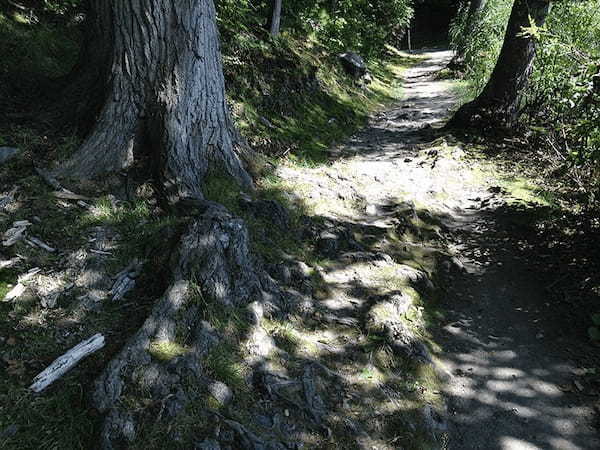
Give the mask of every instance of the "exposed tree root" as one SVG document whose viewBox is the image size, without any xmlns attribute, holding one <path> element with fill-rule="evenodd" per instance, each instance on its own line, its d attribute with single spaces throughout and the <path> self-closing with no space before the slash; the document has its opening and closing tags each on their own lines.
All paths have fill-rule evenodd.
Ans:
<svg viewBox="0 0 600 450">
<path fill-rule="evenodd" d="M 248 248 L 248 233 L 241 219 L 234 218 L 221 206 L 209 203 L 204 213 L 192 222 L 180 242 L 178 259 L 173 264 L 171 284 L 156 305 L 142 327 L 111 362 L 96 382 L 93 397 L 94 404 L 102 412 L 107 414 L 102 439 L 104 448 L 120 448 L 135 439 L 139 412 L 125 400 L 129 397 L 143 397 L 161 405 L 158 421 L 167 421 L 183 410 L 199 389 L 214 390 L 213 396 L 226 403 L 231 395 L 228 387 L 208 378 L 202 366 L 201 360 L 219 340 L 218 334 L 210 325 L 200 319 L 198 296 L 211 299 L 225 306 L 248 307 L 248 320 L 255 328 L 259 327 L 264 312 L 273 313 L 283 306 L 283 296 L 266 275 L 256 268 Z M 175 342 L 185 348 L 185 352 L 167 362 L 158 360 L 151 355 L 151 345 Z M 256 338 L 252 344 L 256 355 L 265 354 L 265 344 Z M 250 335 L 262 335 L 256 331 Z"/>
</svg>

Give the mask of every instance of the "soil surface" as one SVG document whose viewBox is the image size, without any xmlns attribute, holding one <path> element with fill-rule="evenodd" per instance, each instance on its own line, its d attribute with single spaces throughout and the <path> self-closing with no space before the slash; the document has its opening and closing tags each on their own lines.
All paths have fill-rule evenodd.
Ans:
<svg viewBox="0 0 600 450">
<path fill-rule="evenodd" d="M 437 355 L 447 374 L 443 391 L 448 407 L 449 449 L 587 449 L 600 448 L 597 430 L 593 427 L 594 409 L 588 406 L 586 387 L 577 379 L 587 370 L 571 359 L 575 353 L 594 352 L 557 331 L 566 325 L 557 316 L 548 294 L 555 282 L 521 251 L 527 226 L 513 219 L 520 211 L 507 191 L 501 188 L 486 164 L 471 157 L 463 145 L 441 131 L 441 126 L 457 103 L 449 82 L 435 78 L 451 57 L 450 51 L 423 52 L 424 61 L 406 72 L 405 101 L 394 108 L 377 116 L 369 126 L 350 141 L 332 152 L 332 164 L 325 175 L 337 181 L 326 190 L 322 169 L 307 171 L 281 170 L 281 175 L 290 179 L 307 181 L 323 188 L 316 206 L 324 216 L 384 228 L 397 227 L 398 210 L 408 204 L 418 216 L 423 229 L 417 231 L 416 245 L 427 251 L 449 253 L 462 269 L 459 273 L 448 274 L 439 260 L 425 269 L 431 276 L 445 278 L 448 288 L 441 301 L 445 319 L 441 327 L 433 325 L 435 340 L 444 350 Z M 333 195 L 354 191 L 364 209 L 340 208 L 323 201 L 328 191 Z M 328 302 L 337 310 L 343 310 L 342 297 L 336 295 Z M 426 222 L 441 224 L 438 230 Z M 426 232 L 438 233 L 437 237 L 426 236 Z M 348 269 L 339 269 L 336 274 L 346 273 Z"/>
<path fill-rule="evenodd" d="M 551 300 L 548 289 L 556 282 L 515 250 L 523 236 L 523 230 L 511 221 L 511 208 L 506 206 L 505 192 L 495 186 L 493 179 L 473 181 L 469 175 L 470 168 L 463 167 L 463 174 L 459 173 L 461 163 L 451 157 L 460 150 L 456 150 L 448 156 L 441 156 L 432 170 L 416 178 L 416 190 L 434 195 L 444 191 L 444 222 L 451 231 L 449 244 L 456 250 L 464 264 L 464 273 L 454 278 L 446 304 L 450 309 L 447 314 L 448 323 L 437 335 L 437 341 L 445 348 L 440 359 L 453 375 L 446 385 L 445 392 L 448 397 L 451 428 L 450 449 L 587 449 L 600 448 L 597 431 L 592 425 L 595 413 L 576 396 L 582 385 L 574 380 L 583 370 L 571 358 L 573 349 L 583 345 L 563 337 L 554 327 L 565 327 L 565 323 L 550 316 Z M 408 75 L 408 103 L 413 103 L 420 113 L 431 112 L 427 122 L 443 118 L 445 109 L 452 101 L 443 82 L 431 81 L 426 72 L 447 59 L 447 53 L 430 54 L 426 65 L 412 69 Z M 436 203 L 420 199 L 427 209 L 436 209 Z M 410 163 L 396 176 L 403 179 L 403 173 L 411 172 Z"/>
<path fill-rule="evenodd" d="M 204 305 L 211 332 L 198 338 L 211 344 L 201 364 L 217 382 L 185 395 L 198 408 L 193 419 L 208 426 L 193 433 L 199 448 L 272 448 L 449 449 L 600 449 L 592 403 L 599 393 L 586 376 L 594 366 L 580 362 L 593 352 L 577 334 L 565 333 L 565 316 L 550 294 L 560 281 L 528 254 L 532 206 L 519 202 L 489 158 L 441 129 L 458 104 L 450 81 L 438 80 L 438 74 L 452 58 L 450 51 L 420 51 L 423 60 L 405 73 L 403 102 L 375 116 L 364 130 L 330 152 L 329 165 L 280 164 L 276 174 L 283 182 L 282 193 L 300 212 L 302 240 L 309 250 L 267 264 L 265 268 L 278 283 L 280 314 L 263 315 L 262 307 L 250 304 L 251 326 L 242 322 L 248 311 L 223 309 L 221 305 Z M 54 257 L 20 243 L 10 252 L 31 252 L 29 259 L 15 258 L 15 275 L 38 266 L 43 271 L 27 284 L 30 294 L 2 306 L 18 325 L 7 322 L 7 349 L 3 356 L 16 386 L 24 392 L 31 376 L 54 358 L 17 355 L 21 340 L 12 330 L 49 333 L 43 352 L 57 356 L 80 340 L 101 331 L 117 346 L 136 325 L 127 314 L 134 301 L 102 303 L 113 294 L 116 273 L 137 278 L 137 263 L 125 269 L 110 259 L 122 238 L 109 226 L 98 226 L 121 211 L 117 198 L 109 197 L 102 207 L 77 206 L 54 198 L 46 217 L 35 202 L 27 212 L 21 209 L 28 195 L 47 206 L 47 189 L 40 185 L 30 193 L 23 182 L 22 194 L 8 193 L 6 223 L 43 215 L 29 230 L 47 243 L 57 242 L 60 229 L 83 213 L 87 217 L 72 240 Z M 284 234 L 290 231 L 288 212 L 274 202 L 248 199 L 246 208 Z M 159 371 L 183 361 L 185 347 L 152 347 L 152 367 Z M 139 435 L 161 446 L 168 433 L 153 422 Z M 106 362 L 100 353 L 88 369 L 85 385 L 90 385 Z M 17 417 L 0 436 L 18 444 Z M 182 402 L 173 406 L 173 423 L 186 423 Z M 58 396 L 66 382 L 80 383 L 68 377 L 38 400 Z M 135 307 L 146 310 L 159 293 L 150 292 Z M 159 395 L 144 391 L 152 404 Z M 20 403 L 17 388 L 7 390 Z M 176 384 L 160 383 L 168 391 Z M 141 216 L 129 219 L 138 226 Z M 44 326 L 58 321 L 66 326 Z M 168 434 L 175 440 L 188 437 Z M 36 316 L 27 312 L 35 305 Z"/>
</svg>

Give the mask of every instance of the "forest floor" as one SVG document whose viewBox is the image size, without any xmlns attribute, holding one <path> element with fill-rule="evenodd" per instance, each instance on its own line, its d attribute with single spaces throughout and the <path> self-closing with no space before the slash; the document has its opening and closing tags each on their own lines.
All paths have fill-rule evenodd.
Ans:
<svg viewBox="0 0 600 450">
<path fill-rule="evenodd" d="M 600 391 L 598 348 L 589 343 L 574 280 L 597 267 L 588 230 L 579 238 L 580 219 L 543 186 L 528 154 L 507 153 L 513 142 L 488 136 L 455 136 L 440 128 L 459 103 L 454 82 L 439 78 L 452 53 L 432 49 L 404 59 L 417 63 L 405 72 L 402 95 L 396 104 L 373 116 L 367 127 L 328 152 L 328 162 L 281 157 L 270 174 L 259 180 L 257 193 L 242 195 L 225 180 L 214 180 L 206 189 L 207 197 L 224 204 L 248 223 L 255 249 L 265 261 L 265 267 L 297 309 L 291 316 L 266 318 L 261 325 L 265 350 L 260 366 L 249 355 L 247 312 L 201 303 L 203 317 L 221 339 L 201 363 L 208 377 L 229 387 L 233 399 L 225 406 L 214 394 L 202 392 L 188 410 L 163 428 L 155 423 L 173 395 L 136 405 L 151 420 L 142 425 L 134 448 L 172 448 L 252 448 L 282 442 L 285 448 L 452 449 L 600 449 L 595 407 Z M 149 199 L 128 200 L 123 193 L 96 198 L 92 189 L 85 200 L 61 198 L 34 173 L 32 159 L 22 158 L 1 174 L 17 181 L 4 192 L 0 222 L 3 231 L 19 220 L 30 220 L 26 232 L 57 248 L 53 253 L 22 241 L 4 251 L 8 265 L 0 278 L 0 299 L 22 278 L 26 291 L 15 300 L 0 302 L 0 363 L 7 377 L 0 386 L 0 445 L 9 448 L 94 448 L 103 418 L 88 403 L 90 385 L 146 317 L 166 283 L 162 255 L 185 218 L 156 215 Z M 27 391 L 32 377 L 65 351 L 98 331 L 107 337 L 107 346 L 39 396 Z M 110 301 L 115 276 L 133 261 L 143 264 L 133 289 L 122 300 Z M 147 349 L 153 359 L 168 367 L 186 352 L 185 341 Z M 565 218 L 568 233 L 539 234 Z M 276 199 L 291 211 L 283 212 L 269 200 Z M 576 248 L 578 261 L 566 247 Z"/>
<path fill-rule="evenodd" d="M 436 297 L 437 316 L 431 313 L 431 304 L 425 305 L 425 312 L 442 320 L 426 329 L 432 331 L 432 341 L 442 347 L 434 351 L 443 370 L 441 394 L 448 402 L 449 449 L 590 449 L 600 447 L 593 402 L 598 398 L 597 385 L 587 376 L 596 374 L 598 348 L 581 339 L 581 333 L 569 331 L 568 310 L 574 305 L 557 302 L 553 293 L 564 279 L 548 261 L 547 251 L 540 252 L 535 230 L 538 221 L 556 207 L 532 177 L 520 172 L 510 158 L 484 156 L 480 146 L 465 144 L 438 128 L 458 103 L 450 82 L 435 79 L 451 56 L 447 51 L 423 52 L 426 60 L 406 72 L 405 99 L 401 104 L 377 116 L 370 126 L 330 154 L 333 164 L 325 169 L 303 170 L 280 169 L 280 175 L 291 181 L 329 187 L 330 196 L 343 195 L 351 185 L 362 197 L 363 214 L 332 208 L 333 201 L 323 203 L 323 189 L 310 189 L 309 202 L 317 197 L 323 213 L 338 221 L 350 219 L 372 227 L 399 229 L 398 218 L 413 218 L 413 250 L 407 252 L 406 261 L 415 264 L 415 245 L 421 255 L 420 267 L 445 287 Z M 324 275 L 329 283 L 351 278 L 348 265 Z M 457 273 L 449 269 L 439 252 L 447 252 L 462 269 Z M 338 292 L 329 302 L 338 310 L 349 309 Z M 369 277 L 358 269 L 352 274 L 363 281 Z M 397 262 L 404 258 L 391 252 Z"/>
</svg>

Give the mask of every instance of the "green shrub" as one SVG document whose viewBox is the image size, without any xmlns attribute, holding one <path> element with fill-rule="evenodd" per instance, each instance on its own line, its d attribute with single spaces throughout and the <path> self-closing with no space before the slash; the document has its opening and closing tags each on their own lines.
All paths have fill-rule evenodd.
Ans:
<svg viewBox="0 0 600 450">
<path fill-rule="evenodd" d="M 385 49 L 385 44 L 394 45 L 405 31 L 413 12 L 411 0 L 382 0 L 375 2 L 368 0 L 350 0 L 334 2 L 327 0 L 283 0 L 282 31 L 298 37 L 308 37 L 323 44 L 332 52 L 338 52 L 348 49 L 356 50 L 366 56 L 381 54 Z M 257 33 L 258 30 L 265 29 L 270 13 L 271 1 L 227 0 L 217 0 L 219 21 L 225 25 L 235 23 L 236 27 L 224 27 L 244 32 Z"/>
<path fill-rule="evenodd" d="M 529 85 L 525 93 L 522 108 L 521 124 L 532 142 L 537 143 L 536 147 L 547 148 L 551 155 L 567 162 L 570 174 L 576 174 L 578 179 L 583 180 L 591 194 L 598 190 L 600 179 L 597 167 L 600 159 L 600 0 L 587 0 L 578 2 L 556 2 L 544 27 L 540 29 L 523 31 L 533 33 L 537 42 L 537 56 Z M 466 9 L 461 10 L 451 27 L 451 40 L 455 47 L 464 43 L 466 49 L 465 60 L 466 66 L 465 77 L 470 83 L 470 93 L 473 97 L 483 89 L 494 67 L 502 45 L 505 30 L 513 1 L 508 0 L 488 0 L 474 32 L 465 37 Z"/>
</svg>

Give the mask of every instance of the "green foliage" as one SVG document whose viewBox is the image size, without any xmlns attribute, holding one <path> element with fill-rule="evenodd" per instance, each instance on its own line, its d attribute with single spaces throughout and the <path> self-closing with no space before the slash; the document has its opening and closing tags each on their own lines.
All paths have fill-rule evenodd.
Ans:
<svg viewBox="0 0 600 450">
<path fill-rule="evenodd" d="M 282 31 L 290 35 L 304 38 L 308 35 L 312 41 L 323 43 L 332 53 L 350 49 L 358 51 L 367 56 L 379 54 L 384 51 L 385 44 L 393 45 L 403 34 L 413 13 L 412 0 L 382 0 L 375 2 L 368 0 L 331 1 L 327 0 L 283 0 Z M 261 28 L 265 30 L 270 16 L 270 1 L 253 2 L 249 0 L 217 0 L 219 21 L 226 29 L 247 32 L 254 32 Z M 226 25 L 237 25 L 233 28 Z"/>
<path fill-rule="evenodd" d="M 528 27 L 522 32 L 535 38 L 537 45 L 537 55 L 531 79 L 523 100 L 521 123 L 525 127 L 528 138 L 560 160 L 564 160 L 570 169 L 569 173 L 585 184 L 590 192 L 597 191 L 600 184 L 600 175 L 597 168 L 600 157 L 600 0 L 587 0 L 579 2 L 556 2 L 544 27 Z M 470 95 L 474 96 L 483 89 L 494 67 L 501 48 L 510 10 L 513 2 L 509 0 L 489 0 L 474 32 L 466 36 L 464 32 L 467 11 L 463 8 L 451 27 L 451 38 L 454 46 L 465 45 L 466 78 L 470 83 Z"/>
<path fill-rule="evenodd" d="M 500 51 L 512 5 L 512 0 L 488 0 L 480 15 L 478 20 L 473 26 L 472 32 L 468 33 L 465 28 L 467 24 L 468 2 L 463 5 L 451 25 L 450 32 L 451 43 L 454 48 L 463 47 L 465 51 L 464 55 L 466 67 L 465 78 L 471 82 L 471 94 L 473 95 L 481 91 L 485 85 L 494 67 Z"/>
<path fill-rule="evenodd" d="M 175 342 L 167 341 L 157 341 L 150 344 L 149 353 L 155 358 L 161 361 L 167 362 L 179 356 L 183 355 L 187 353 L 187 349 L 179 344 Z"/>
<path fill-rule="evenodd" d="M 9 16 L 0 11 L 0 54 L 3 60 L 0 66 L 0 80 L 13 84 L 21 85 L 21 78 L 39 77 L 39 73 L 50 77 L 63 75 L 72 65 L 77 52 L 75 43 L 70 39 L 66 38 L 64 29 L 60 30 L 53 26 L 35 24 L 36 20 L 30 16 L 19 13 L 15 13 Z M 4 89 L 0 85 L 0 93 Z"/>
<path fill-rule="evenodd" d="M 81 0 L 63 0 L 59 1 L 51 0 L 43 0 L 43 10 L 57 16 L 71 16 L 79 12 L 82 7 L 83 1 Z"/>
<path fill-rule="evenodd" d="M 600 313 L 598 313 L 593 315 L 592 316 L 591 318 L 594 325 L 589 328 L 588 330 L 588 334 L 590 338 L 594 341 L 600 341 Z"/>
<path fill-rule="evenodd" d="M 569 158 L 574 166 L 596 165 L 600 156 L 600 1 L 596 0 L 574 3 L 560 3 L 556 5 L 545 28 L 539 35 L 539 46 L 537 60 L 525 106 L 526 117 L 531 125 L 545 128 L 543 132 L 534 128 L 540 134 L 565 156 Z"/>
<path fill-rule="evenodd" d="M 335 2 L 335 6 L 331 6 L 332 2 L 320 2 L 317 16 L 314 10 L 304 18 L 304 22 L 310 24 L 314 33 L 321 35 L 326 46 L 331 49 L 340 51 L 350 48 L 355 49 L 366 55 L 382 52 L 385 44 L 395 43 L 402 35 L 412 15 L 412 9 L 409 2 L 405 0 L 385 0 L 374 2 L 367 0 L 352 0 L 354 1 Z"/>
</svg>

